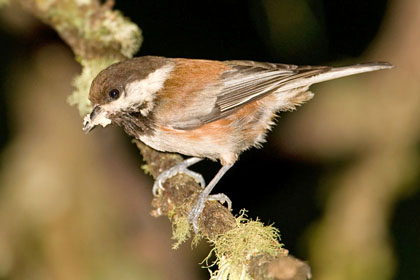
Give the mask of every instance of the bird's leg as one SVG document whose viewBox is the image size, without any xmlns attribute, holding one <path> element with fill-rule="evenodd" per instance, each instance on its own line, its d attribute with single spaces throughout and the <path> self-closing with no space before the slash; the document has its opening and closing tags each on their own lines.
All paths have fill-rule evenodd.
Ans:
<svg viewBox="0 0 420 280">
<path fill-rule="evenodd" d="M 191 157 L 164 171 L 157 177 L 154 183 L 152 192 L 157 197 L 160 191 L 164 190 L 163 183 L 168 179 L 180 173 L 183 173 L 193 178 L 197 182 L 204 188 L 205 184 L 204 178 L 199 173 L 188 170 L 188 167 L 204 159 L 195 157 Z"/>
<path fill-rule="evenodd" d="M 201 194 L 200 194 L 196 203 L 190 212 L 188 216 L 188 222 L 193 225 L 193 228 L 196 233 L 198 232 L 198 219 L 205 206 L 205 202 L 208 200 L 217 200 L 223 203 L 227 201 L 229 209 L 231 209 L 232 202 L 227 196 L 223 194 L 219 194 L 211 195 L 210 194 L 212 190 L 218 182 L 223 176 L 234 164 L 229 165 L 223 165 L 222 167 L 215 176 L 205 188 Z"/>
</svg>

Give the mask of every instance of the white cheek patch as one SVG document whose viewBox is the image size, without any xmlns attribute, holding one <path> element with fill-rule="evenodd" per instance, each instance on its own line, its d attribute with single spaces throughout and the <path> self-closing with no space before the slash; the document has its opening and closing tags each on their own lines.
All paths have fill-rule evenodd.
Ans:
<svg viewBox="0 0 420 280">
<path fill-rule="evenodd" d="M 145 116 L 149 111 L 153 109 L 153 101 L 155 97 L 155 93 L 160 90 L 163 86 L 171 71 L 173 70 L 174 66 L 173 64 L 168 64 L 163 67 L 156 70 L 148 75 L 145 79 L 134 81 L 126 85 L 124 91 L 119 99 L 108 104 L 106 109 L 110 112 L 123 110 L 131 107 L 140 105 L 145 103 L 148 105 L 139 112 Z"/>
</svg>

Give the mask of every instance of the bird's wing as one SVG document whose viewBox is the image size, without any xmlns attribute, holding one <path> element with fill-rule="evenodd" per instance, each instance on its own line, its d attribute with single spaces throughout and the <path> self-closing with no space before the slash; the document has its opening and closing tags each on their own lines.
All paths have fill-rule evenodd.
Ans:
<svg viewBox="0 0 420 280">
<path fill-rule="evenodd" d="M 279 94 L 283 91 L 287 91 L 298 88 L 306 87 L 312 84 L 349 75 L 393 67 L 388 63 L 383 62 L 362 64 L 350 66 L 334 68 L 325 66 L 301 66 L 282 64 L 255 62 L 253 61 L 226 61 L 225 63 L 232 69 L 225 72 L 221 77 L 221 87 L 218 91 L 217 96 L 214 100 L 211 111 L 193 116 L 186 120 L 179 120 L 170 125 L 174 128 L 187 130 L 196 128 L 200 126 L 220 119 L 231 114 L 245 105 L 251 102 L 255 101 L 275 92 Z"/>
<path fill-rule="evenodd" d="M 303 79 L 313 76 L 319 75 L 329 70 L 331 67 L 321 66 L 301 66 L 282 64 L 263 63 L 250 61 L 228 61 L 227 63 L 231 66 L 233 70 L 225 72 L 222 76 L 224 86 L 217 98 L 213 111 L 201 120 L 205 123 L 214 121 L 232 113 L 241 107 L 251 102 L 262 98 L 274 92 L 278 91 L 284 86 L 294 80 Z"/>
</svg>

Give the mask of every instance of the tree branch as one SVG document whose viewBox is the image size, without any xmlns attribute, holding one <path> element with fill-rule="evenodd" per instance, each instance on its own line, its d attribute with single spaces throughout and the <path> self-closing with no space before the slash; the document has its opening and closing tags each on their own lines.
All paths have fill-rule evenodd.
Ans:
<svg viewBox="0 0 420 280">
<path fill-rule="evenodd" d="M 142 39 L 140 29 L 117 11 L 111 10 L 114 2 L 109 0 L 102 4 L 98 1 L 76 0 L 51 0 L 47 1 L 33 0 L 14 0 L 22 5 L 25 9 L 56 30 L 61 38 L 72 48 L 78 60 L 83 66 L 82 74 L 76 78 L 74 84 L 76 88 L 74 93 L 69 99 L 70 103 L 78 106 L 81 116 L 89 111 L 88 91 L 91 82 L 98 72 L 110 64 L 123 59 L 130 58 L 139 49 Z M 287 256 L 287 250 L 283 249 L 278 241 L 278 230 L 270 226 L 266 227 L 258 221 L 252 221 L 245 218 L 244 214 L 236 218 L 227 209 L 217 202 L 208 201 L 199 220 L 200 236 L 205 238 L 215 246 L 213 250 L 218 260 L 219 271 L 212 273 L 212 279 L 235 279 L 239 274 L 246 279 L 291 279 L 302 280 L 310 277 L 310 270 L 308 265 L 292 257 Z M 190 237 L 190 228 L 186 218 L 202 189 L 191 177 L 181 174 L 168 179 L 164 184 L 164 190 L 161 195 L 155 198 L 152 203 L 154 209 L 151 215 L 158 216 L 167 215 L 173 223 L 174 229 L 174 237 L 177 241 L 175 247 Z M 180 155 L 157 152 L 139 141 L 135 141 L 147 165 L 143 168 L 154 177 L 183 159 Z"/>
</svg>

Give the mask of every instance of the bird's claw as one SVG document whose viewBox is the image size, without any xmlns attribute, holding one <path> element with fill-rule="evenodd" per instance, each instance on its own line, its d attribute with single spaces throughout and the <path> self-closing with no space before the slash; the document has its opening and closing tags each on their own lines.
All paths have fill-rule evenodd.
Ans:
<svg viewBox="0 0 420 280">
<path fill-rule="evenodd" d="M 204 188 L 205 186 L 205 181 L 202 175 L 196 172 L 187 169 L 188 165 L 183 162 L 180 163 L 162 172 L 156 179 L 154 183 L 152 191 L 154 196 L 159 196 L 160 192 L 164 190 L 163 183 L 168 179 L 180 173 L 185 174 L 191 177 Z"/>
<path fill-rule="evenodd" d="M 218 193 L 220 194 L 215 194 L 208 196 L 208 200 L 217 201 L 218 201 L 222 204 L 223 204 L 227 203 L 228 207 L 228 210 L 231 211 L 232 209 L 232 202 L 229 198 L 229 197 L 222 193 Z"/>
<path fill-rule="evenodd" d="M 188 221 L 193 227 L 195 233 L 197 233 L 199 228 L 198 225 L 198 219 L 204 208 L 207 200 L 216 200 L 221 202 L 222 204 L 227 203 L 228 205 L 228 209 L 231 210 L 232 206 L 231 200 L 224 194 L 220 194 L 210 195 L 211 191 L 220 179 L 225 173 L 233 165 L 224 165 L 219 171 L 216 175 L 206 187 L 205 182 L 201 174 L 188 170 L 188 167 L 202 160 L 203 158 L 191 157 L 164 171 L 157 177 L 154 183 L 153 188 L 153 192 L 154 196 L 158 196 L 160 192 L 164 190 L 163 183 L 168 179 L 178 174 L 182 173 L 187 175 L 193 178 L 197 182 L 204 188 L 202 192 L 199 196 L 197 201 L 190 212 L 188 216 Z"/>
<path fill-rule="evenodd" d="M 227 203 L 228 205 L 228 210 L 231 211 L 232 207 L 232 202 L 226 195 L 222 193 L 211 195 L 205 195 L 203 192 L 199 197 L 196 203 L 193 207 L 188 216 L 188 221 L 193 227 L 194 233 L 198 233 L 199 228 L 198 223 L 198 219 L 202 212 L 204 208 L 205 204 L 207 200 L 218 201 L 222 204 Z"/>
</svg>

